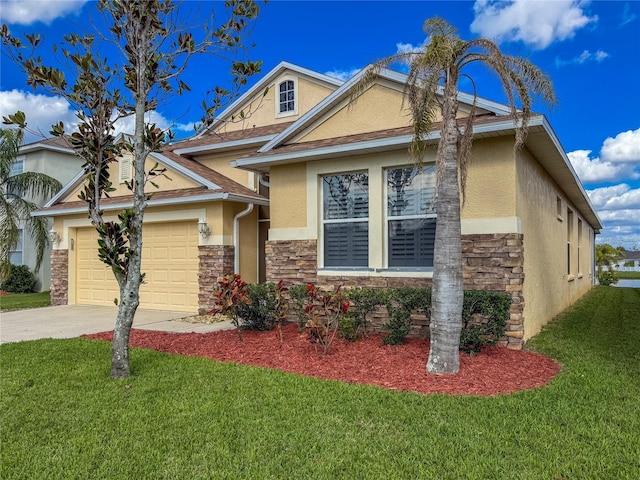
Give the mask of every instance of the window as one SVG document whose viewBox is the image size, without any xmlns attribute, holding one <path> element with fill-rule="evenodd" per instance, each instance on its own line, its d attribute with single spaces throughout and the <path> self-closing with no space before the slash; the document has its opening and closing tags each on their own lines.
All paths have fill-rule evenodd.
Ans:
<svg viewBox="0 0 640 480">
<path fill-rule="evenodd" d="M 295 104 L 295 85 L 293 80 L 285 80 L 279 84 L 278 91 L 279 96 L 279 100 L 278 104 L 279 106 L 278 113 L 282 114 L 288 112 L 295 113 L 296 109 Z"/>
<path fill-rule="evenodd" d="M 571 259 L 572 255 L 571 254 L 571 241 L 573 233 L 573 211 L 567 207 L 567 275 L 571 275 L 572 268 Z"/>
<path fill-rule="evenodd" d="M 24 156 L 18 156 L 11 164 L 10 176 L 18 175 L 19 174 L 24 173 Z"/>
<path fill-rule="evenodd" d="M 9 259 L 10 263 L 14 265 L 23 265 L 23 248 L 24 248 L 23 244 L 24 240 L 23 235 L 23 229 L 18 229 L 18 241 L 14 249 L 10 250 Z"/>
<path fill-rule="evenodd" d="M 561 221 L 563 220 L 562 209 L 562 199 L 558 196 L 557 195 L 556 204 L 557 219 Z"/>
<path fill-rule="evenodd" d="M 389 169 L 386 171 L 387 189 L 386 199 L 387 205 L 388 260 L 388 267 L 432 267 L 435 235 L 436 216 L 434 200 L 435 194 L 435 168 L 432 164 L 421 168 L 414 166 Z"/>
<path fill-rule="evenodd" d="M 368 174 L 363 172 L 345 174 L 322 177 L 323 189 L 323 213 L 322 217 L 323 229 L 324 266 L 368 267 L 369 233 L 369 218 Z"/>
<path fill-rule="evenodd" d="M 581 219 L 578 219 L 577 234 L 577 243 L 576 241 L 577 249 L 577 270 L 578 274 L 582 274 L 581 267 L 581 246 L 582 230 L 583 228 Z"/>
</svg>

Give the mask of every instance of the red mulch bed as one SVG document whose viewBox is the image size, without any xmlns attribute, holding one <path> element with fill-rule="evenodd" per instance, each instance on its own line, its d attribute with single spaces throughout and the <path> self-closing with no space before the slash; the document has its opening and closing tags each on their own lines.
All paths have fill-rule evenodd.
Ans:
<svg viewBox="0 0 640 480">
<path fill-rule="evenodd" d="M 299 333 L 296 324 L 283 327 L 284 341 L 280 343 L 277 331 L 262 332 L 243 331 L 243 342 L 239 341 L 235 329 L 204 334 L 192 333 L 170 333 L 132 329 L 130 345 L 169 353 L 205 357 L 220 361 L 271 368 L 304 375 L 353 383 L 374 385 L 389 389 L 411 391 L 426 394 L 436 393 L 490 396 L 544 386 L 561 370 L 560 364 L 538 353 L 510 350 L 504 347 L 485 348 L 476 356 L 461 355 L 460 373 L 453 375 L 430 375 L 426 371 L 429 344 L 427 340 L 409 339 L 401 346 L 383 346 L 379 335 L 372 335 L 356 342 L 335 338 L 328 355 L 323 355 L 320 347 L 316 350 L 306 333 Z M 111 341 L 113 331 L 83 336 L 87 338 Z"/>
</svg>

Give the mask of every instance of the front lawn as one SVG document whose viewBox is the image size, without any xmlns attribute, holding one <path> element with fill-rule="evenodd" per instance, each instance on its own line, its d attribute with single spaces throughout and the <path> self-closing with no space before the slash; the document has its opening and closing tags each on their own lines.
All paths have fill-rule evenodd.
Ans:
<svg viewBox="0 0 640 480">
<path fill-rule="evenodd" d="M 414 479 L 474 479 L 497 478 L 522 479 L 640 479 L 640 290 L 597 286 L 587 297 L 558 318 L 527 346 L 552 357 L 563 364 L 563 370 L 547 387 L 494 397 L 423 395 L 310 378 L 273 370 L 215 362 L 204 358 L 176 356 L 143 349 L 132 349 L 133 376 L 125 381 L 109 380 L 109 343 L 82 339 L 34 341 L 0 345 L 0 430 L 2 479 L 43 478 L 284 479 Z"/>
<path fill-rule="evenodd" d="M 46 292 L 22 294 L 12 294 L 0 296 L 0 311 L 14 310 L 30 308 L 42 307 L 50 305 L 50 291 L 44 291 Z"/>
</svg>

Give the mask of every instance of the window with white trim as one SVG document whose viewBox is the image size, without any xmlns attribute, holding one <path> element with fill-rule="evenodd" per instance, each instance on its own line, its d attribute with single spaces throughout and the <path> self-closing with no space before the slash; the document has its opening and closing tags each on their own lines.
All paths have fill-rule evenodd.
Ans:
<svg viewBox="0 0 640 480">
<path fill-rule="evenodd" d="M 577 270 L 578 274 L 582 274 L 581 263 L 581 243 L 583 227 L 581 219 L 578 219 L 577 232 L 577 243 L 576 241 L 577 249 Z"/>
<path fill-rule="evenodd" d="M 326 176 L 322 177 L 323 189 L 322 214 L 323 236 L 323 254 L 325 267 L 368 267 L 369 235 L 369 217 L 368 172 L 356 172 L 344 174 Z"/>
<path fill-rule="evenodd" d="M 573 226 L 573 211 L 569 208 L 567 208 L 567 275 L 571 277 L 572 271 L 572 248 Z"/>
<path fill-rule="evenodd" d="M 18 241 L 15 247 L 9 251 L 9 260 L 11 264 L 16 265 L 23 265 L 23 252 L 24 246 L 23 229 L 18 229 Z"/>
<path fill-rule="evenodd" d="M 277 115 L 280 116 L 293 115 L 297 112 L 296 101 L 296 82 L 292 79 L 286 79 L 278 84 L 277 93 L 278 97 L 277 106 Z"/>
<path fill-rule="evenodd" d="M 386 195 L 387 213 L 387 243 L 388 267 L 433 267 L 433 258 L 436 220 L 435 203 L 435 165 L 426 165 L 422 167 L 412 166 L 386 169 L 387 191 Z"/>
</svg>

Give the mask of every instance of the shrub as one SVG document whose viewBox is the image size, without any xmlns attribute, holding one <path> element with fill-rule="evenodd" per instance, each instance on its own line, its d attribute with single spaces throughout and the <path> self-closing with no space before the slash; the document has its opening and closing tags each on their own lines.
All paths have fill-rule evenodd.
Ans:
<svg viewBox="0 0 640 480">
<path fill-rule="evenodd" d="M 14 293 L 30 293 L 34 292 L 37 283 L 37 279 L 27 265 L 16 265 L 10 264 L 7 276 L 2 282 L 0 289 L 7 292 Z"/>
<path fill-rule="evenodd" d="M 355 341 L 363 335 L 367 336 L 370 323 L 368 315 L 374 312 L 381 306 L 386 304 L 387 300 L 386 290 L 370 288 L 355 288 L 350 290 L 346 290 L 346 298 L 351 302 L 351 307 L 340 323 L 340 333 L 342 337 L 350 341 Z"/>
<path fill-rule="evenodd" d="M 273 330 L 276 321 L 275 316 L 276 304 L 274 296 L 274 284 L 270 283 L 264 283 L 260 284 L 246 284 L 246 294 L 251 301 L 247 303 L 239 303 L 237 311 L 240 320 L 240 324 L 243 329 L 263 331 Z"/>
<path fill-rule="evenodd" d="M 305 302 L 304 309 L 307 316 L 307 321 L 304 326 L 310 335 L 311 341 L 322 346 L 324 354 L 327 354 L 330 347 L 339 329 L 340 323 L 344 315 L 348 312 L 350 304 L 339 285 L 334 292 L 324 292 L 314 285 L 310 283 L 306 285 L 307 295 Z"/>
<path fill-rule="evenodd" d="M 386 305 L 390 320 L 381 327 L 389 331 L 389 335 L 383 337 L 383 343 L 389 345 L 398 345 L 403 343 L 405 337 L 409 334 L 411 325 L 411 313 L 417 310 L 429 316 L 430 312 L 431 294 L 431 289 L 405 287 L 388 290 L 386 298 Z"/>
<path fill-rule="evenodd" d="M 604 270 L 598 274 L 598 281 L 600 285 L 609 286 L 618 282 L 618 278 L 614 270 Z"/>
<path fill-rule="evenodd" d="M 240 318 L 239 314 L 240 306 L 251 303 L 247 288 L 247 283 L 242 280 L 240 274 L 230 274 L 218 279 L 218 285 L 214 293 L 214 300 L 215 306 L 210 314 L 221 314 L 228 317 L 237 330 L 239 340 L 242 341 Z"/>
<path fill-rule="evenodd" d="M 304 309 L 308 294 L 307 285 L 299 284 L 290 287 L 287 292 L 287 294 L 290 300 L 290 310 L 293 310 L 298 328 L 300 332 L 304 331 L 305 325 L 308 319 Z"/>
<path fill-rule="evenodd" d="M 508 293 L 482 290 L 465 290 L 464 294 L 462 320 L 463 320 L 460 342 L 460 350 L 470 354 L 478 353 L 484 345 L 494 345 L 504 334 L 506 323 L 509 317 L 509 312 L 512 300 Z"/>
</svg>

